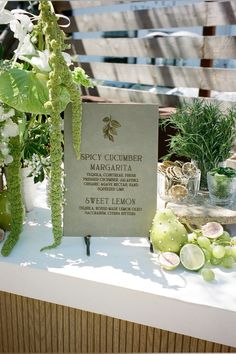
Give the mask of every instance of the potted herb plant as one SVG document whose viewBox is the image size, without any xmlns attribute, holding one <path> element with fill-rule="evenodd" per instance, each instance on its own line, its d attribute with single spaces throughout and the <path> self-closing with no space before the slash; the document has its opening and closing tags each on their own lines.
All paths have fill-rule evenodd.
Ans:
<svg viewBox="0 0 236 354">
<path fill-rule="evenodd" d="M 230 167 L 221 167 L 213 169 L 207 173 L 207 179 L 210 199 L 212 203 L 216 205 L 220 205 L 224 206 L 233 204 L 236 200 L 236 170 Z"/>
<path fill-rule="evenodd" d="M 170 137 L 169 146 L 169 153 L 164 157 L 168 159 L 173 155 L 183 157 L 195 162 L 197 166 L 201 171 L 201 181 L 200 185 L 201 189 L 207 189 L 207 172 L 227 159 L 231 154 L 232 147 L 236 136 L 236 108 L 231 108 L 225 111 L 221 108 L 220 104 L 201 100 L 194 100 L 192 103 L 184 102 L 170 117 L 165 120 L 164 125 L 169 125 L 176 130 L 176 134 Z"/>
</svg>

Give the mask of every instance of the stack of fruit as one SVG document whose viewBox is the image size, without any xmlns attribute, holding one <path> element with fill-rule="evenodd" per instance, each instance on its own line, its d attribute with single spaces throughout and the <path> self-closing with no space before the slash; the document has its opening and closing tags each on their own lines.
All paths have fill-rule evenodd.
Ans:
<svg viewBox="0 0 236 354">
<path fill-rule="evenodd" d="M 158 189 L 160 197 L 165 200 L 177 202 L 181 202 L 187 199 L 195 197 L 199 189 L 200 181 L 200 172 L 193 163 L 187 162 L 184 163 L 180 161 L 171 162 L 173 161 L 166 160 L 158 165 Z"/>
<path fill-rule="evenodd" d="M 203 277 L 207 281 L 215 280 L 215 275 L 211 267 L 220 265 L 226 268 L 232 268 L 236 260 L 236 236 L 230 237 L 229 233 L 223 229 L 222 225 L 216 222 L 209 222 L 198 229 L 193 230 L 188 234 L 185 226 L 181 223 L 170 209 L 166 209 L 157 211 L 150 232 L 150 239 L 154 249 L 159 255 L 158 259 L 160 264 L 164 269 L 171 270 L 177 268 L 180 264 L 189 271 L 200 271 Z"/>
</svg>

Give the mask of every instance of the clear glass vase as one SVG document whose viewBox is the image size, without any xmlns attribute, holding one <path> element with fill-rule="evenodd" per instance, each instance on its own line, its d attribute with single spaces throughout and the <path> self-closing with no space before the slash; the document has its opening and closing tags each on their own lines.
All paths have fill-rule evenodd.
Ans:
<svg viewBox="0 0 236 354">
<path fill-rule="evenodd" d="M 191 202 L 196 196 L 199 190 L 200 182 L 200 176 L 201 174 L 199 169 L 194 177 L 185 178 L 172 178 L 158 171 L 158 193 L 162 200 L 178 203 L 182 203 Z"/>
<path fill-rule="evenodd" d="M 201 171 L 200 188 L 200 190 L 205 191 L 209 190 L 208 189 L 207 175 L 208 171 L 209 171 L 216 167 L 221 167 L 225 166 L 225 162 L 219 162 L 217 163 L 213 161 L 198 161 L 192 160 L 191 162 Z"/>
<path fill-rule="evenodd" d="M 212 204 L 214 205 L 225 206 L 229 206 L 236 202 L 236 177 L 229 177 L 225 175 L 219 174 L 213 174 L 209 171 L 207 174 L 207 181 L 209 193 L 209 197 Z"/>
</svg>

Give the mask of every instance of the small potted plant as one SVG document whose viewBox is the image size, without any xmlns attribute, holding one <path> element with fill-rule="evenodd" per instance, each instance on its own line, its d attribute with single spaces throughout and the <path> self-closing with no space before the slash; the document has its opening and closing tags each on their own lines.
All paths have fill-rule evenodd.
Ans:
<svg viewBox="0 0 236 354">
<path fill-rule="evenodd" d="M 224 206 L 233 204 L 236 200 L 236 170 L 230 167 L 220 167 L 213 169 L 207 173 L 207 178 L 210 200 L 215 205 L 220 205 Z"/>
<path fill-rule="evenodd" d="M 186 158 L 194 162 L 201 171 L 201 176 L 200 189 L 207 189 L 207 172 L 227 159 L 231 155 L 232 147 L 236 137 L 236 109 L 232 108 L 225 111 L 221 108 L 219 104 L 201 100 L 194 100 L 192 103 L 184 102 L 170 117 L 165 120 L 164 125 L 168 125 L 176 129 L 176 134 L 170 137 L 169 146 L 169 153 L 163 158 L 168 159 L 173 155 Z"/>
</svg>

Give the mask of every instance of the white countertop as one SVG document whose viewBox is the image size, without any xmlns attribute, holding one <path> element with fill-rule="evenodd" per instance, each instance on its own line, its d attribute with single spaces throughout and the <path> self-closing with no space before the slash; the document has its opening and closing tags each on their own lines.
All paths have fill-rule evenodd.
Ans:
<svg viewBox="0 0 236 354">
<path fill-rule="evenodd" d="M 157 263 L 156 255 L 149 252 L 149 244 L 147 238 L 91 238 L 91 257 L 86 256 L 86 250 L 83 238 L 64 237 L 62 243 L 58 248 L 49 251 L 39 252 L 42 247 L 52 242 L 52 236 L 50 218 L 50 211 L 47 207 L 45 200 L 45 186 L 41 185 L 38 189 L 39 193 L 36 200 L 34 210 L 28 214 L 24 229 L 21 237 L 10 256 L 0 258 L 0 290 L 28 297 L 81 309 L 167 330 L 236 347 L 235 325 L 236 321 L 236 266 L 232 269 L 215 268 L 216 280 L 210 283 L 205 282 L 200 275 L 194 272 L 189 272 L 182 268 L 170 272 L 162 270 Z"/>
</svg>

